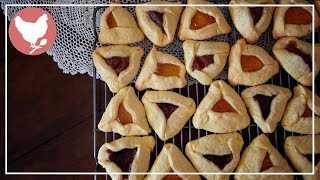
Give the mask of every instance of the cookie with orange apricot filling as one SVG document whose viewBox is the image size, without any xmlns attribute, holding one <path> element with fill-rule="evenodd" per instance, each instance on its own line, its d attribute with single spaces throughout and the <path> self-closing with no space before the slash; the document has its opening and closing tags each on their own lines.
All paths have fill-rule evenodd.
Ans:
<svg viewBox="0 0 320 180">
<path fill-rule="evenodd" d="M 157 157 L 150 171 L 148 172 L 153 173 L 197 173 L 197 172 L 192 165 L 176 145 L 170 143 L 166 143 L 163 147 L 161 151 Z M 195 175 L 185 174 L 154 174 L 150 174 L 146 176 L 145 180 L 186 180 L 190 179 L 195 180 L 199 180 L 202 178 L 198 175 L 194 174 Z"/>
<path fill-rule="evenodd" d="M 279 4 L 288 4 L 288 6 L 278 7 L 275 10 L 273 22 L 274 22 L 273 27 L 273 36 L 276 40 L 277 39 L 281 37 L 291 36 L 296 37 L 302 37 L 307 35 L 311 33 L 313 29 L 312 28 L 312 23 L 313 19 L 312 14 L 312 7 L 307 7 L 302 5 L 305 4 L 310 4 L 305 0 L 280 0 Z M 317 28 L 320 26 L 320 21 L 318 13 L 315 12 L 314 17 L 314 27 Z M 302 6 L 289 6 L 292 5 L 298 5 L 301 4 Z"/>
<path fill-rule="evenodd" d="M 235 172 L 240 173 L 273 173 L 271 172 L 280 173 L 291 173 L 293 172 L 287 161 L 284 158 L 279 152 L 271 143 L 266 135 L 262 134 L 253 139 L 246 149 L 244 151 L 242 155 L 239 163 Z M 292 180 L 294 176 L 292 175 L 235 175 L 235 179 L 240 180 L 255 179 L 259 180 L 263 179 L 267 180 L 268 179 Z"/>
<path fill-rule="evenodd" d="M 141 91 L 147 88 L 151 88 L 157 90 L 167 90 L 175 88 L 182 88 L 186 85 L 186 81 L 185 77 L 186 71 L 184 64 L 177 58 L 169 54 L 164 53 L 157 50 L 154 46 L 146 58 L 146 59 L 143 65 L 140 73 L 136 81 L 135 86 L 139 91 Z"/>
<path fill-rule="evenodd" d="M 275 60 L 262 48 L 256 45 L 245 44 L 247 42 L 243 39 L 239 39 L 231 48 L 229 59 L 229 64 L 228 79 L 231 85 L 235 86 L 236 85 L 240 85 L 253 86 L 266 83 L 266 82 L 279 72 L 279 63 Z"/>
<path fill-rule="evenodd" d="M 207 94 L 203 99 L 197 108 L 193 118 L 192 122 L 195 128 L 199 129 L 203 129 L 211 132 L 218 133 L 225 133 L 238 131 L 243 129 L 247 127 L 250 123 L 250 119 L 247 112 L 245 105 L 243 101 L 237 92 L 222 80 L 215 80 L 211 85 Z"/>
<path fill-rule="evenodd" d="M 137 25 L 134 18 L 127 9 L 124 8 L 120 6 L 109 6 L 104 12 L 101 16 L 100 25 L 100 32 L 98 38 L 100 43 L 105 44 L 129 44 L 141 41 L 144 39 L 144 35 Z M 111 4 L 115 4 L 117 3 L 113 3 Z"/>
<path fill-rule="evenodd" d="M 124 136 L 143 135 L 148 135 L 151 131 L 148 124 L 144 108 L 142 104 L 139 100 L 135 93 L 134 88 L 129 86 L 120 90 L 110 101 L 98 125 L 99 129 L 104 132 L 111 132 L 118 133 Z"/>
<path fill-rule="evenodd" d="M 227 22 L 224 16 L 218 7 L 210 6 L 189 6 L 185 8 L 181 17 L 180 26 L 178 34 L 180 40 L 203 40 L 208 39 L 221 34 L 226 34 L 231 31 L 231 27 Z M 202 4 L 206 5 L 211 3 L 205 0 L 188 0 L 188 4 Z"/>
<path fill-rule="evenodd" d="M 294 88 L 293 98 L 289 102 L 287 106 L 281 122 L 282 125 L 285 130 L 305 134 L 312 134 L 312 128 L 313 130 L 312 121 L 312 116 L 314 112 L 314 130 L 315 134 L 320 134 L 320 97 L 313 93 L 308 89 L 300 84 Z M 312 97 L 314 94 L 314 109 L 312 103 Z"/>
<path fill-rule="evenodd" d="M 312 173 L 313 164 L 312 161 L 312 135 L 306 135 L 304 136 L 291 136 L 287 137 L 284 143 L 284 149 L 286 154 L 294 166 L 299 172 L 304 173 Z M 303 179 L 308 180 L 316 180 L 320 179 L 320 135 L 315 135 L 314 142 L 314 166 L 315 174 L 313 175 L 303 175 Z"/>
</svg>

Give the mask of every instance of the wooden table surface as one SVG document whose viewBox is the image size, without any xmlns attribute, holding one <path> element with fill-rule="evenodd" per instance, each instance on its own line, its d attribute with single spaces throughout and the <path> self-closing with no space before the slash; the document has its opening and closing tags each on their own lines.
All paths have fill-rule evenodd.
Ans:
<svg viewBox="0 0 320 180">
<path fill-rule="evenodd" d="M 95 165 L 93 154 L 92 85 L 92 79 L 88 74 L 74 76 L 65 74 L 58 67 L 51 57 L 45 54 L 34 56 L 28 56 L 20 53 L 8 42 L 8 126 L 8 171 L 15 172 L 93 172 Z M 1 102 L 0 106 L 1 122 L 1 132 L 0 163 L 1 175 L 0 179 L 51 179 L 62 178 L 55 176 L 4 176 L 4 75 L 4 23 L 5 15 L 1 12 L 1 45 L 0 82 Z M 62 176 L 67 179 L 93 179 L 93 176 Z M 103 112 L 103 100 L 98 105 L 98 111 Z M 97 81 L 99 87 L 103 85 L 102 81 Z"/>
</svg>

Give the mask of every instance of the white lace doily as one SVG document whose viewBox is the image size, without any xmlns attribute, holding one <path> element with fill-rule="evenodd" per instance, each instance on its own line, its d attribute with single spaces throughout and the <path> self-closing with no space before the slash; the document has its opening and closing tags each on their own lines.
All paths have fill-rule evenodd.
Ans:
<svg viewBox="0 0 320 180">
<path fill-rule="evenodd" d="M 40 7 L 50 12 L 55 20 L 57 27 L 57 37 L 55 42 L 51 48 L 47 52 L 48 54 L 53 56 L 54 61 L 58 63 L 58 67 L 65 73 L 74 75 L 78 73 L 82 74 L 87 73 L 91 76 L 93 76 L 93 66 L 91 54 L 93 50 L 93 44 L 95 40 L 93 21 L 93 14 L 95 7 L 74 6 L 69 7 L 52 6 L 54 7 Z M 30 0 L 26 1 L 22 0 L 1 0 L 1 6 L 3 10 L 6 4 L 54 4 L 109 4 L 109 0 Z M 226 35 L 221 35 L 211 39 L 213 41 L 222 41 L 230 43 L 230 45 L 234 44 L 236 40 L 240 39 L 241 37 L 233 24 L 227 7 L 221 7 L 222 11 L 232 28 L 232 32 Z M 176 37 L 173 43 L 163 48 L 160 48 L 160 50 L 176 56 L 183 62 L 183 55 L 182 42 Z M 270 24 L 268 30 L 262 35 L 257 43 L 259 46 L 271 53 L 271 49 L 274 42 L 272 38 L 272 24 Z M 145 39 L 145 40 L 136 44 L 142 46 L 145 50 L 145 55 L 142 60 L 143 61 L 145 57 L 149 52 L 153 44 L 149 40 Z M 26 7 L 8 7 L 8 16 L 9 20 L 20 10 Z M 227 79 L 227 68 L 226 66 L 222 73 L 214 79 Z M 149 0 L 122 0 L 123 4 L 145 2 Z M 102 14 L 103 9 L 97 10 L 97 31 L 99 31 L 100 14 Z M 127 7 L 132 14 L 135 18 L 134 8 L 132 7 Z M 189 84 L 194 84 L 195 80 L 193 78 L 189 78 Z M 228 3 L 228 0 L 213 2 Z"/>
</svg>

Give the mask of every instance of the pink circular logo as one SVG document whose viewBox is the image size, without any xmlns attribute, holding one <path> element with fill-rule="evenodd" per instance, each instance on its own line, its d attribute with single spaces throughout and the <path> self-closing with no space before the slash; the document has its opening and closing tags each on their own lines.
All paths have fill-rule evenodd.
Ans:
<svg viewBox="0 0 320 180">
<path fill-rule="evenodd" d="M 9 28 L 9 37 L 12 43 L 17 50 L 27 55 L 38 55 L 43 53 L 51 47 L 55 40 L 57 31 L 55 22 L 50 13 L 40 8 L 36 8 L 30 7 L 31 8 L 26 8 L 18 12 L 13 18 L 10 23 Z"/>
</svg>

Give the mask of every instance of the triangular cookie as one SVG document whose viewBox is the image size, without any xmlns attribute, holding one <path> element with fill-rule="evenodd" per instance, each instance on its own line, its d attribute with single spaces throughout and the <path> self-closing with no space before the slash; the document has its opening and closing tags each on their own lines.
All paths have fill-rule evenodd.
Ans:
<svg viewBox="0 0 320 180">
<path fill-rule="evenodd" d="M 149 127 L 143 105 L 142 104 L 137 97 L 134 90 L 130 85 L 120 90 L 110 101 L 98 125 L 99 129 L 104 132 L 113 132 L 118 133 L 124 136 L 141 135 L 147 135 L 152 131 Z"/>
<path fill-rule="evenodd" d="M 135 10 L 136 10 L 136 14 L 138 21 L 140 27 L 149 40 L 154 44 L 161 47 L 165 46 L 169 44 L 173 41 L 175 34 L 178 22 L 180 18 L 180 15 L 182 11 L 182 6 L 159 6 L 153 5 L 155 6 L 137 6 Z M 149 5 L 152 4 L 170 4 L 177 5 L 182 3 L 179 1 L 177 2 L 159 1 L 151 1 L 153 2 L 144 3 Z"/>
<path fill-rule="evenodd" d="M 145 53 L 141 47 L 133 47 L 121 45 L 114 45 L 116 46 L 99 47 L 94 50 L 92 55 L 94 64 L 98 72 L 102 78 L 107 84 L 111 92 L 116 93 L 122 88 L 128 85 L 134 78 L 138 72 L 140 66 L 140 62 L 142 57 Z"/>
<path fill-rule="evenodd" d="M 128 173 L 139 172 L 143 173 L 147 172 L 149 165 L 150 159 L 150 155 L 154 148 L 155 142 L 154 138 L 151 136 L 145 136 L 143 137 L 124 137 L 111 142 L 103 144 L 100 149 L 98 153 L 98 161 L 101 166 L 105 168 L 108 173 Z M 110 174 L 112 179 L 133 179 L 142 180 L 145 175 L 122 175 Z"/>
<path fill-rule="evenodd" d="M 279 72 L 279 66 L 278 62 L 271 57 L 264 49 L 256 45 L 250 45 L 245 43 L 247 42 L 243 39 L 239 39 L 232 47 L 229 57 L 229 64 L 228 79 L 230 84 L 234 86 L 240 84 L 240 85 L 253 86 L 263 84 L 269 80 L 273 76 Z"/>
<path fill-rule="evenodd" d="M 303 6 L 299 7 L 295 6 L 286 6 L 284 7 L 277 7 L 274 14 L 274 18 L 273 23 L 274 21 L 273 30 L 273 37 L 276 39 L 287 36 L 302 37 L 307 35 L 311 33 L 312 31 L 312 7 L 307 7 Z M 305 0 L 280 0 L 278 4 L 292 4 L 296 5 L 301 4 L 310 4 Z M 320 25 L 320 20 L 318 15 L 315 11 L 314 18 L 314 26 L 316 30 Z"/>
<path fill-rule="evenodd" d="M 246 40 L 248 43 L 253 44 L 257 41 L 263 32 L 265 32 L 269 25 L 272 19 L 273 12 L 275 7 L 245 7 L 229 6 L 229 11 L 234 24 L 236 28 L 240 33 Z M 229 4 L 235 5 L 236 4 L 241 4 L 248 5 L 253 3 L 252 0 L 231 0 Z M 254 1 L 254 4 L 275 4 L 274 0 L 257 0 L 259 1 Z"/>
<path fill-rule="evenodd" d="M 241 135 L 235 132 L 227 134 L 213 134 L 205 136 L 193 141 L 188 142 L 185 149 L 186 154 L 198 172 L 204 173 L 223 172 L 233 172 L 239 162 L 240 158 L 240 152 L 244 143 Z M 229 179 L 229 175 L 202 175 L 207 179 Z"/>
<path fill-rule="evenodd" d="M 168 143 L 163 146 L 163 148 L 157 157 L 149 173 L 195 173 L 197 172 L 192 165 L 182 153 L 174 144 Z M 186 179 L 199 180 L 201 179 L 199 175 L 192 175 L 182 174 L 176 175 L 172 174 L 168 175 L 163 174 L 165 175 L 149 175 L 144 179 L 147 180 L 152 180 L 173 179 Z"/>
<path fill-rule="evenodd" d="M 237 173 L 270 173 L 274 172 L 279 173 L 291 173 L 293 172 L 287 162 L 278 151 L 270 142 L 267 136 L 263 134 L 261 134 L 254 139 L 244 151 L 241 157 L 241 159 L 236 170 Z M 290 175 L 235 175 L 235 179 L 243 180 L 252 179 L 269 179 L 292 180 L 294 176 Z"/>
<path fill-rule="evenodd" d="M 189 39 L 196 40 L 203 40 L 208 39 L 221 34 L 226 34 L 230 32 L 231 28 L 227 22 L 224 16 L 218 7 L 208 6 L 189 6 L 185 8 L 181 17 L 180 26 L 178 34 L 180 40 L 185 40 Z M 188 4 L 212 4 L 205 0 L 188 0 Z"/>
<path fill-rule="evenodd" d="M 186 71 L 184 64 L 180 60 L 173 56 L 156 50 L 154 46 L 146 58 L 146 59 L 143 65 L 140 73 L 136 81 L 135 86 L 139 91 L 141 91 L 147 88 L 151 88 L 157 90 L 167 90 L 175 88 L 182 88 L 186 85 L 186 81 L 185 77 Z"/>
<path fill-rule="evenodd" d="M 289 102 L 287 106 L 281 122 L 282 125 L 285 130 L 304 134 L 312 134 L 312 113 L 315 113 L 314 124 L 315 125 L 314 130 L 315 134 L 319 134 L 320 132 L 320 97 L 316 95 L 315 94 L 314 101 L 314 109 L 312 109 L 312 92 L 308 89 L 301 85 L 297 85 L 299 86 L 294 87 L 294 90 L 293 97 Z"/>
<path fill-rule="evenodd" d="M 286 154 L 294 166 L 299 172 L 306 173 L 311 173 L 312 171 L 313 164 L 312 163 L 312 135 L 307 135 L 303 136 L 293 136 L 287 137 L 284 143 L 284 149 Z M 315 135 L 314 143 L 315 161 L 315 174 L 313 175 L 303 175 L 304 180 L 319 180 L 320 178 L 320 145 L 320 135 Z"/>
<path fill-rule="evenodd" d="M 184 55 L 184 59 L 187 72 L 194 78 L 198 80 L 201 84 L 206 85 L 211 85 L 212 79 L 220 74 L 226 64 L 227 58 L 229 54 L 230 49 L 230 45 L 225 42 L 211 42 L 199 41 L 187 40 L 183 42 Z"/>
<path fill-rule="evenodd" d="M 269 84 L 260 85 L 248 88 L 241 92 L 241 96 L 249 110 L 250 113 L 255 122 L 260 128 L 264 133 L 270 133 L 274 132 L 277 126 L 278 122 L 280 122 L 286 107 L 287 103 L 291 96 L 291 92 L 289 89 Z"/>
<path fill-rule="evenodd" d="M 215 80 L 211 85 L 208 93 L 203 99 L 197 108 L 192 120 L 194 127 L 200 129 L 204 129 L 211 132 L 218 133 L 223 133 L 234 132 L 246 128 L 250 123 L 250 119 L 247 112 L 244 102 L 234 89 L 232 88 L 222 80 Z"/>
<path fill-rule="evenodd" d="M 105 44 L 129 44 L 141 41 L 144 39 L 144 35 L 137 25 L 134 18 L 133 17 L 128 10 L 122 7 L 118 6 L 109 6 L 104 12 L 101 16 L 100 25 L 100 32 L 98 38 L 100 43 Z"/>
<path fill-rule="evenodd" d="M 155 131 L 161 140 L 165 141 L 179 133 L 179 132 L 184 126 L 188 120 L 194 112 L 196 108 L 195 101 L 191 98 L 185 97 L 177 93 L 168 91 L 148 91 L 143 95 L 142 99 L 146 112 L 149 123 Z"/>
<path fill-rule="evenodd" d="M 284 69 L 296 80 L 300 83 L 306 86 L 312 86 L 312 71 L 313 69 L 316 77 L 319 72 L 320 64 L 320 55 L 316 53 L 320 51 L 320 46 L 315 44 L 315 56 L 314 58 L 315 62 L 313 67 L 312 62 L 312 44 L 301 40 L 295 37 L 285 37 L 278 40 L 273 46 L 272 50 L 276 58 Z"/>
</svg>

